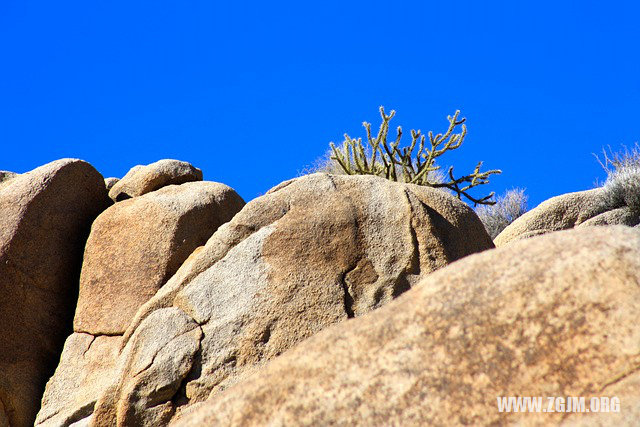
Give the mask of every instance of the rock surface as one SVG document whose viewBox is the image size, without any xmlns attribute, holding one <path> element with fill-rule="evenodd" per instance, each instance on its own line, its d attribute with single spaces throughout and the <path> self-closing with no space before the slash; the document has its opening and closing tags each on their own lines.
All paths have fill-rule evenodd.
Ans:
<svg viewBox="0 0 640 427">
<path fill-rule="evenodd" d="M 499 247 L 511 242 L 555 231 L 564 230 L 581 226 L 606 225 L 620 225 L 637 226 L 640 222 L 640 215 L 627 207 L 614 207 L 608 205 L 608 188 L 598 188 L 590 190 L 566 194 L 554 197 L 542 203 L 535 208 L 521 216 L 503 230 L 494 240 L 495 245 Z"/>
<path fill-rule="evenodd" d="M 0 325 L 0 413 L 0 420 L 7 419 L 10 425 L 19 427 L 33 425 L 45 384 L 57 364 L 64 341 L 70 331 L 78 288 L 78 281 L 84 245 L 93 219 L 110 204 L 102 176 L 88 163 L 73 159 L 62 159 L 14 177 L 0 188 Z"/>
<path fill-rule="evenodd" d="M 80 292 L 74 323 L 74 332 L 67 340 L 59 366 L 47 386 L 36 424 L 47 426 L 68 425 L 91 415 L 96 401 L 117 374 L 115 363 L 121 347 L 122 335 L 138 308 L 151 297 L 173 274 L 195 248 L 205 243 L 220 225 L 228 221 L 244 206 L 244 202 L 234 190 L 225 185 L 212 182 L 192 182 L 179 185 L 172 185 L 136 198 L 117 203 L 105 211 L 95 220 L 86 247 L 80 282 Z"/>
<path fill-rule="evenodd" d="M 74 322 L 74 332 L 87 332 L 92 335 L 105 334 L 112 335 L 123 334 L 138 308 L 155 294 L 178 269 L 195 248 L 204 244 L 220 225 L 230 220 L 244 205 L 242 198 L 231 188 L 223 184 L 211 182 L 193 182 L 180 185 L 172 185 L 142 196 L 116 203 L 100 215 L 94 222 L 86 247 L 80 280 L 80 291 Z"/>
<path fill-rule="evenodd" d="M 469 254 L 491 248 L 492 242 L 472 209 L 448 194 L 429 188 L 396 183 L 372 176 L 335 176 L 316 174 L 286 182 L 250 203 L 184 263 L 178 271 L 137 314 L 124 337 L 125 348 L 118 360 L 118 377 L 98 401 L 92 420 L 97 425 L 154 425 L 168 421 L 175 412 L 201 401 L 248 376 L 266 362 L 331 324 L 364 314 L 388 302 L 410 288 L 427 274 Z"/>
<path fill-rule="evenodd" d="M 248 380 L 184 412 L 175 424 L 180 426 L 219 425 L 543 425 L 562 423 L 565 413 L 498 413 L 496 396 L 599 396 L 619 392 L 636 400 L 627 400 L 626 407 L 638 413 L 638 373 L 640 369 L 640 328 L 636 327 L 640 312 L 640 230 L 619 226 L 615 227 L 591 227 L 549 234 L 469 257 L 426 277 L 420 284 L 395 301 L 371 314 L 328 328 L 273 361 Z M 565 421 L 595 425 L 608 419 L 605 414 L 588 418 L 574 414 Z M 622 413 L 616 420 L 632 425 L 638 420 Z"/>
<path fill-rule="evenodd" d="M 114 177 L 108 177 L 110 178 L 105 178 L 105 186 L 108 192 L 109 191 L 110 191 L 117 182 L 119 182 L 119 179 Z"/>
<path fill-rule="evenodd" d="M 120 349 L 122 336 L 94 336 L 84 333 L 73 333 L 66 341 L 59 365 L 54 376 L 47 385 L 46 391 L 42 400 L 42 408 L 38 414 L 35 424 L 45 426 L 67 426 L 91 415 L 97 397 L 107 389 L 114 374 L 115 365 Z"/>
<path fill-rule="evenodd" d="M 170 159 L 165 159 L 145 166 L 139 165 L 132 168 L 123 178 L 113 185 L 109 192 L 109 197 L 115 201 L 119 201 L 138 196 L 157 190 L 165 186 L 175 184 L 182 184 L 187 182 L 202 181 L 203 177 L 202 171 L 198 169 L 186 162 Z"/>
</svg>

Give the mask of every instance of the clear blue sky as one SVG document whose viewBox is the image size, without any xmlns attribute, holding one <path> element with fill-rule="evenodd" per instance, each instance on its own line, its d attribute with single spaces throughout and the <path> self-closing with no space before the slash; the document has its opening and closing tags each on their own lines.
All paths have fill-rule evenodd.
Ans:
<svg viewBox="0 0 640 427">
<path fill-rule="evenodd" d="M 526 187 L 532 206 L 554 195 L 591 188 L 604 174 L 592 155 L 606 145 L 632 144 L 640 139 L 640 6 L 634 1 L 439 2 L 423 1 L 296 2 L 142 1 L 60 1 L 0 0 L 0 169 L 24 172 L 60 157 L 79 157 L 92 163 L 104 176 L 122 176 L 130 167 L 170 157 L 185 160 L 204 170 L 205 179 L 227 183 L 249 200 L 291 177 L 326 151 L 329 141 L 342 142 L 342 134 L 363 135 L 362 120 L 378 123 L 378 105 L 398 111 L 394 123 L 408 129 L 441 130 L 447 115 L 459 108 L 467 119 L 469 134 L 461 149 L 442 158 L 442 165 L 454 164 L 458 173 L 467 172 L 481 159 L 486 167 L 504 170 L 486 188 L 500 193 L 512 187 Z"/>
</svg>

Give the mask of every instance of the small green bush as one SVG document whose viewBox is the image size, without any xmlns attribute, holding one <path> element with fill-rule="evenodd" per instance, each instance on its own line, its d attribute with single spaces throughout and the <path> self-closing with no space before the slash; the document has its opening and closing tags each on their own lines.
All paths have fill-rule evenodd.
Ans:
<svg viewBox="0 0 640 427">
<path fill-rule="evenodd" d="M 463 196 L 475 204 L 492 205 L 494 193 L 478 198 L 471 196 L 468 191 L 474 187 L 488 183 L 490 174 L 500 174 L 500 170 L 479 171 L 483 162 L 479 162 L 472 173 L 458 178 L 453 175 L 452 165 L 445 176 L 434 161 L 446 152 L 460 147 L 466 135 L 465 118 L 459 119 L 459 110 L 452 116 L 448 116 L 449 125 L 446 132 L 435 135 L 430 131 L 427 135 L 423 135 L 420 130 L 411 130 L 412 139 L 409 146 L 400 147 L 402 128 L 397 126 L 397 136 L 394 142 L 388 143 L 389 123 L 396 113 L 392 110 L 389 115 L 385 114 L 384 108 L 380 107 L 382 123 L 375 139 L 371 133 L 371 123 L 363 122 L 367 135 L 367 147 L 362 142 L 362 138 L 353 139 L 347 133 L 342 148 L 337 148 L 334 143 L 330 143 L 332 153 L 331 160 L 337 163 L 344 173 L 352 175 L 377 175 L 395 181 L 448 189 L 455 192 L 459 199 Z M 430 148 L 425 144 L 428 135 Z M 460 132 L 456 133 L 457 126 L 460 126 Z"/>
<path fill-rule="evenodd" d="M 493 240 L 510 224 L 516 219 L 527 212 L 527 202 L 528 198 L 525 194 L 523 189 L 516 188 L 508 191 L 502 196 L 498 197 L 495 204 L 490 206 L 480 206 L 475 210 L 478 216 L 484 225 L 487 232 Z"/>
</svg>

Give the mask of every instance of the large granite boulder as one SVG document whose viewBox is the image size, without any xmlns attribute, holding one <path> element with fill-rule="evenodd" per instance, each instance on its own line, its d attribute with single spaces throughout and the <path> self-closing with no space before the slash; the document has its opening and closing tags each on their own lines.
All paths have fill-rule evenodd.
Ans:
<svg viewBox="0 0 640 427">
<path fill-rule="evenodd" d="M 183 412 L 177 426 L 226 425 L 552 425 L 565 421 L 571 425 L 637 425 L 640 359 L 640 328 L 636 327 L 640 312 L 640 230 L 619 226 L 569 230 L 529 239 L 469 257 L 429 275 L 402 297 L 373 313 L 330 328 L 314 336 L 265 366 L 256 375 L 201 404 Z M 499 412 L 497 405 L 498 396 L 617 396 L 621 394 L 621 413 L 589 416 L 560 413 Z"/>
<path fill-rule="evenodd" d="M 101 395 L 91 419 L 95 425 L 156 425 L 169 421 L 177 411 L 204 400 L 241 380 L 296 344 L 332 324 L 362 315 L 385 304 L 409 289 L 426 275 L 472 253 L 492 248 L 493 244 L 473 210 L 456 198 L 435 189 L 393 182 L 372 176 L 337 176 L 314 174 L 283 183 L 265 195 L 251 202 L 228 223 L 222 226 L 137 313 L 125 334 L 114 383 Z"/>
<path fill-rule="evenodd" d="M 139 165 L 132 168 L 123 178 L 112 185 L 109 191 L 109 196 L 115 201 L 120 201 L 139 196 L 159 189 L 168 185 L 176 185 L 196 181 L 202 181 L 203 177 L 202 171 L 186 162 L 170 159 L 165 159 L 145 166 Z"/>
<path fill-rule="evenodd" d="M 63 159 L 48 164 L 26 173 L 14 176 L 0 187 L 0 325 L 0 420 L 7 420 L 10 425 L 16 427 L 33 425 L 45 384 L 55 369 L 66 337 L 70 333 L 78 290 L 78 283 L 83 251 L 92 221 L 110 204 L 102 176 L 89 164 L 81 160 Z"/>
<path fill-rule="evenodd" d="M 223 184 L 212 182 L 192 182 L 179 185 L 171 185 L 144 195 L 117 203 L 102 213 L 94 222 L 87 242 L 80 280 L 80 290 L 74 322 L 74 332 L 67 340 L 60 364 L 47 386 L 37 421 L 38 425 L 68 425 L 91 414 L 95 402 L 114 375 L 116 357 L 119 353 L 123 334 L 138 308 L 158 291 L 197 247 L 204 244 L 218 227 L 229 220 L 244 206 L 244 202 L 234 190 Z"/>
<path fill-rule="evenodd" d="M 80 291 L 74 322 L 74 331 L 98 335 L 122 335 L 139 307 L 153 296 L 167 281 L 194 250 L 205 243 L 218 227 L 227 222 L 244 207 L 244 201 L 234 190 L 223 184 L 212 182 L 193 182 L 180 185 L 171 185 L 145 195 L 114 204 L 95 220 L 86 247 L 80 280 Z"/>
</svg>

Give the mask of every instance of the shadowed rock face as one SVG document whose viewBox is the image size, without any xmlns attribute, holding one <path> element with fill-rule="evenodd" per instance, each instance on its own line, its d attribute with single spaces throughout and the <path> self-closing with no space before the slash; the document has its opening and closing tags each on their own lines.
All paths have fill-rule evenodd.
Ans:
<svg viewBox="0 0 640 427">
<path fill-rule="evenodd" d="M 637 386 L 640 369 L 640 330 L 636 324 L 640 313 L 640 230 L 620 227 L 590 227 L 536 237 L 469 257 L 430 275 L 397 300 L 368 315 L 332 327 L 312 337 L 263 367 L 256 375 L 201 404 L 186 410 L 174 425 L 504 425 L 545 425 L 562 423 L 565 413 L 499 413 L 495 396 L 621 396 L 621 414 L 569 415 L 566 424 L 585 423 L 589 425 L 635 425 L 640 392 Z"/>
<path fill-rule="evenodd" d="M 149 302 L 142 306 L 126 332 L 112 385 L 100 396 L 91 419 L 95 425 L 153 425 L 167 421 L 183 408 L 204 400 L 248 376 L 269 360 L 330 325 L 368 312 L 385 304 L 409 289 L 426 275 L 460 258 L 492 247 L 492 242 L 474 212 L 454 197 L 434 189 L 391 182 L 377 177 L 316 174 L 286 182 L 250 203 L 229 222 L 221 227 L 198 252 L 191 256 Z"/>
<path fill-rule="evenodd" d="M 0 420 L 5 419 L 13 426 L 26 426 L 33 425 L 45 384 L 57 364 L 65 337 L 69 334 L 78 290 L 78 282 L 83 250 L 92 220 L 110 204 L 102 176 L 89 163 L 72 159 L 63 159 L 45 165 L 27 173 L 15 176 L 0 187 L 0 325 Z"/>
<path fill-rule="evenodd" d="M 186 184 L 168 186 L 145 195 L 117 203 L 105 211 L 94 221 L 86 247 L 80 280 L 80 290 L 74 322 L 74 333 L 67 339 L 62 357 L 54 376 L 48 382 L 36 424 L 53 426 L 66 425 L 84 418 L 92 413 L 96 400 L 112 381 L 124 331 L 140 306 L 152 297 L 196 248 L 205 243 L 220 225 L 230 220 L 245 204 L 240 196 L 228 186 L 212 182 L 191 182 Z"/>
<path fill-rule="evenodd" d="M 608 188 L 597 188 L 597 189 L 565 194 L 551 198 L 518 218 L 501 232 L 495 239 L 496 246 L 502 246 L 511 242 L 556 231 L 570 229 L 576 227 L 604 225 L 617 225 L 640 226 L 640 214 L 627 206 L 612 206 L 609 200 Z"/>
<path fill-rule="evenodd" d="M 165 186 L 182 184 L 187 182 L 202 181 L 203 177 L 202 171 L 186 162 L 169 159 L 165 159 L 145 166 L 139 165 L 134 167 L 120 180 L 112 184 L 108 196 L 117 202 L 142 195 L 159 189 Z"/>
</svg>

